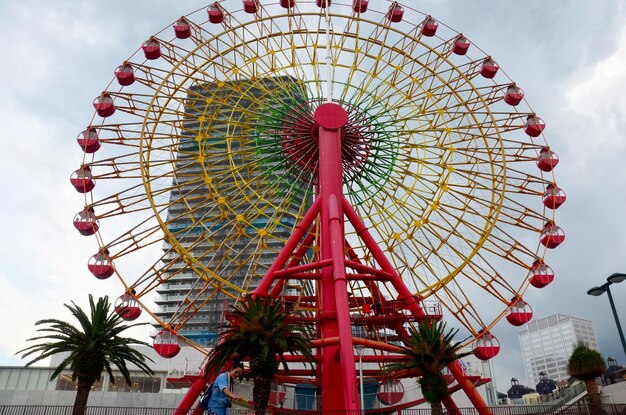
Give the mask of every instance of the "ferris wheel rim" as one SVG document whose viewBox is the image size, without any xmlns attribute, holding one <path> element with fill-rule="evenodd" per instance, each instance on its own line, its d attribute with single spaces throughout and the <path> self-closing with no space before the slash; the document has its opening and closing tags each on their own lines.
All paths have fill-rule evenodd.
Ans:
<svg viewBox="0 0 626 415">
<path fill-rule="evenodd" d="M 499 188 L 499 193 L 495 209 L 492 204 L 490 208 L 492 213 L 488 214 L 490 220 L 484 222 L 484 227 L 482 233 L 470 254 L 466 254 L 464 260 L 456 266 L 456 268 L 443 278 L 438 280 L 429 286 L 426 286 L 421 290 L 416 291 L 416 295 L 427 297 L 434 295 L 440 290 L 447 286 L 470 262 L 474 256 L 479 253 L 487 242 L 492 232 L 498 223 L 505 199 L 504 195 L 507 190 L 507 159 L 502 157 L 499 161 L 502 165 L 502 169 L 498 174 L 503 175 L 502 182 L 505 184 Z M 187 51 L 187 55 L 181 58 L 171 69 L 167 75 L 163 76 L 162 80 L 155 92 L 150 103 L 145 111 L 147 113 L 154 113 L 153 106 L 157 110 L 162 110 L 154 120 L 150 121 L 144 117 L 141 134 L 149 130 L 154 133 L 158 127 L 159 122 L 167 105 L 159 106 L 156 102 L 159 96 L 166 96 L 167 94 L 161 95 L 160 91 L 164 88 L 163 84 L 167 82 L 170 77 L 174 77 L 185 59 L 191 56 L 203 47 L 212 40 L 217 39 L 222 36 L 226 36 L 226 32 L 233 32 L 239 28 L 255 24 L 255 20 L 241 23 L 219 33 L 199 44 L 194 48 Z M 140 156 L 142 179 L 154 216 L 159 223 L 160 228 L 165 235 L 163 240 L 167 240 L 170 244 L 177 246 L 181 252 L 186 252 L 185 247 L 168 228 L 166 222 L 162 216 L 163 211 L 159 209 L 158 204 L 152 197 L 152 185 L 150 179 L 149 165 L 150 159 L 150 150 L 144 151 L 144 140 L 140 141 L 139 157 Z M 229 280 L 223 279 L 218 275 L 209 269 L 205 269 L 201 264 L 196 262 L 194 265 L 205 272 L 200 275 L 205 275 L 204 279 L 206 283 L 220 286 L 225 285 L 235 291 L 244 292 L 242 287 L 231 284 Z M 472 79 L 468 78 L 453 62 L 426 43 L 422 43 L 420 38 L 417 42 L 422 46 L 437 54 L 438 58 L 445 61 L 464 78 L 467 86 L 474 91 L 479 91 L 479 88 L 473 84 Z M 308 12 L 298 13 L 288 11 L 282 14 L 270 15 L 261 18 L 265 21 L 271 21 L 278 18 L 289 18 L 294 15 L 305 16 L 319 16 L 319 13 Z M 349 18 L 350 16 L 346 14 L 333 14 L 331 8 L 327 7 L 325 12 L 327 16 L 339 18 Z M 483 103 L 489 117 L 494 121 L 494 116 L 491 111 L 489 106 L 485 101 L 483 96 L 479 93 L 478 96 Z M 97 233 L 98 243 L 103 250 L 107 247 L 103 238 L 98 231 Z M 498 143 L 502 149 L 505 145 L 499 130 L 497 130 Z M 376 27 L 386 27 L 380 22 L 369 21 L 364 19 L 363 21 L 371 24 Z M 538 255 L 542 247 L 538 242 L 535 256 L 543 258 L 544 255 Z M 185 85 L 187 81 L 193 77 L 193 74 L 188 74 L 181 85 Z M 406 36 L 406 34 L 395 28 L 387 28 L 396 32 L 397 34 Z M 474 113 L 471 113 L 478 127 L 482 126 Z M 127 285 L 123 278 L 120 277 L 127 290 L 131 289 L 132 285 Z M 491 164 L 491 172 L 493 177 L 497 176 L 494 171 L 495 166 Z M 491 325 L 487 325 L 489 328 L 499 320 L 503 314 L 500 317 L 493 321 Z M 492 200 L 496 198 L 495 191 L 493 187 Z M 482 138 L 486 145 L 487 134 L 485 134 Z M 320 49 L 325 49 L 330 52 L 330 47 L 320 47 Z M 555 182 L 554 177 L 554 172 L 552 172 L 552 182 Z M 170 96 L 170 100 L 176 101 L 176 98 Z M 435 256 L 435 251 L 430 253 Z M 525 289 L 520 289 L 520 292 L 525 291 Z M 489 160 L 496 162 L 494 158 Z M 439 193 L 439 199 L 443 196 Z M 547 209 L 544 208 L 544 216 Z M 147 155 L 147 159 L 142 158 Z M 509 81 L 511 80 L 504 74 Z M 493 155 L 489 153 L 490 158 Z M 432 69 L 425 67 L 425 69 Z"/>
</svg>

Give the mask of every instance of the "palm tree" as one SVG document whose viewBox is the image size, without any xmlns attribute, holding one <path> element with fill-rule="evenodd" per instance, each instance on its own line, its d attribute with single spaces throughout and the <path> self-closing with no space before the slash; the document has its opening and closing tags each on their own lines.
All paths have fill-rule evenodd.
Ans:
<svg viewBox="0 0 626 415">
<path fill-rule="evenodd" d="M 253 392 L 254 408 L 257 414 L 264 413 L 268 405 L 272 380 L 279 370 L 278 356 L 284 367 L 288 372 L 287 362 L 284 357 L 285 353 L 302 355 L 307 360 L 312 360 L 311 346 L 307 338 L 305 329 L 300 325 L 293 324 L 283 302 L 276 301 L 270 298 L 253 295 L 247 297 L 233 307 L 232 317 L 226 324 L 222 326 L 223 330 L 220 336 L 220 342 L 209 352 L 208 363 L 205 369 L 207 372 L 220 370 L 229 360 L 250 357 L 250 375 L 254 381 Z"/>
<path fill-rule="evenodd" d="M 587 391 L 589 397 L 590 409 L 593 414 L 600 404 L 600 396 L 595 379 L 603 374 L 606 369 L 606 365 L 602 356 L 598 351 L 591 349 L 582 342 L 579 342 L 574 349 L 569 359 L 567 368 L 570 375 L 575 378 L 584 381 Z"/>
<path fill-rule="evenodd" d="M 131 381 L 127 363 L 133 364 L 149 375 L 153 375 L 153 371 L 146 365 L 146 356 L 129 346 L 134 345 L 148 345 L 147 343 L 133 339 L 119 336 L 122 332 L 131 327 L 144 324 L 122 325 L 123 319 L 112 310 L 107 296 L 99 298 L 96 304 L 90 293 L 90 317 L 72 301 L 72 305 L 64 304 L 79 322 L 80 327 L 78 328 L 67 322 L 55 319 L 37 320 L 36 325 L 50 325 L 36 330 L 47 334 L 26 340 L 31 341 L 45 340 L 45 342 L 32 345 L 17 352 L 16 354 L 23 353 L 22 359 L 37 353 L 41 353 L 26 364 L 26 368 L 34 363 L 58 353 L 70 353 L 67 357 L 60 363 L 51 375 L 51 381 L 69 367 L 72 381 L 77 381 L 77 392 L 74 404 L 73 415 L 84 415 L 89 394 L 94 383 L 100 380 L 105 369 L 113 382 L 112 364 L 116 366 L 129 386 Z"/>
<path fill-rule="evenodd" d="M 460 352 L 462 342 L 454 342 L 454 336 L 458 333 L 458 329 L 452 329 L 446 332 L 446 323 L 436 321 L 420 323 L 417 327 L 409 327 L 409 337 L 405 339 L 399 354 L 406 356 L 406 360 L 388 365 L 384 369 L 385 373 L 400 371 L 420 371 L 422 375 L 418 381 L 424 397 L 431 405 L 433 413 L 438 414 L 442 412 L 441 402 L 448 394 L 448 388 L 446 380 L 441 372 L 447 365 L 458 359 L 471 354 L 471 352 Z"/>
</svg>

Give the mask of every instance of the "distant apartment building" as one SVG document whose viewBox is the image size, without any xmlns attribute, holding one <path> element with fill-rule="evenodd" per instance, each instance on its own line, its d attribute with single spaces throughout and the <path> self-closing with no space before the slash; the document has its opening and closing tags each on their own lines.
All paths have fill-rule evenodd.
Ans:
<svg viewBox="0 0 626 415">
<path fill-rule="evenodd" d="M 527 324 L 527 329 L 519 333 L 519 338 L 521 346 L 528 385 L 536 385 L 540 379 L 540 372 L 544 372 L 548 378 L 555 381 L 566 380 L 570 377 L 567 372 L 567 362 L 576 344 L 581 341 L 592 349 L 599 350 L 598 344 L 594 333 L 591 321 L 560 314 L 556 314 L 545 318 L 534 320 Z"/>
<path fill-rule="evenodd" d="M 242 112 L 257 112 L 261 125 L 274 117 L 282 124 L 282 119 L 305 100 L 300 83 L 289 77 L 267 77 L 255 81 L 245 80 L 230 81 L 219 84 L 197 84 L 191 88 L 186 101 L 184 122 L 175 162 L 173 183 L 167 215 L 168 229 L 194 258 L 217 275 L 226 276 L 232 284 L 252 290 L 257 286 L 258 280 L 249 281 L 252 265 L 261 276 L 269 269 L 295 224 L 294 219 L 302 207 L 311 201 L 296 196 L 280 206 L 290 214 L 277 215 L 276 199 L 273 205 L 260 196 L 268 189 L 252 189 L 254 185 L 263 186 L 284 172 L 277 161 L 282 154 L 261 154 L 277 148 L 256 145 L 257 131 L 243 134 L 239 126 L 235 128 L 229 122 L 240 119 Z M 185 323 L 179 333 L 201 345 L 210 345 L 218 334 L 223 312 L 232 301 L 222 291 L 211 297 L 205 292 L 197 291 L 198 272 L 182 261 L 169 263 L 177 258 L 179 254 L 171 250 L 172 246 L 166 241 L 162 249 L 170 254 L 163 259 L 163 283 L 157 287 L 154 314 L 163 321 L 175 321 L 182 314 L 181 307 L 192 302 L 203 305 Z M 197 184 L 205 175 L 211 179 L 211 186 L 228 200 L 230 195 L 246 192 L 248 202 L 228 207 L 229 212 L 215 205 L 208 195 L 207 186 Z M 242 161 L 243 155 L 261 159 L 264 167 L 273 173 L 254 180 L 252 176 L 260 174 Z M 249 211 L 258 211 L 247 228 L 237 229 L 241 234 L 233 234 L 232 218 L 235 214 L 252 216 Z M 267 227 L 274 228 L 263 249 L 253 243 L 259 231 Z M 244 190 L 235 185 L 233 176 L 237 176 L 248 186 Z M 241 259 L 253 257 L 253 263 L 243 263 Z M 199 153 L 205 154 L 202 163 L 197 162 Z M 225 158 L 227 146 L 234 155 Z M 233 168 L 238 170 L 236 174 L 227 174 Z M 242 147 L 248 148 L 248 154 L 241 151 Z M 237 195 L 239 201 L 245 200 Z M 211 234 L 211 238 L 202 235 Z"/>
</svg>

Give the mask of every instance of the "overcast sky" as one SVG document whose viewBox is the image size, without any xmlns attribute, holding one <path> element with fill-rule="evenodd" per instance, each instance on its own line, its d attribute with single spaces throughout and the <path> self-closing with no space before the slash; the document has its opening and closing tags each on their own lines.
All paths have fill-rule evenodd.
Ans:
<svg viewBox="0 0 626 415">
<path fill-rule="evenodd" d="M 69 184 L 68 177 L 81 163 L 81 152 L 75 140 L 93 116 L 92 101 L 111 81 L 114 69 L 147 39 L 183 15 L 208 4 L 199 0 L 67 1 L 0 0 L 0 51 L 2 55 L 0 106 L 1 233 L 0 242 L 0 323 L 0 365 L 20 365 L 24 363 L 13 355 L 34 332 L 34 321 L 50 317 L 68 318 L 62 304 L 73 300 L 85 306 L 88 293 L 116 298 L 122 289 L 115 280 L 98 281 L 86 271 L 86 262 L 96 248 L 95 242 L 88 243 L 73 229 L 72 218 L 83 206 L 83 198 Z M 626 11 L 621 0 L 479 0 L 420 0 L 417 8 L 461 32 L 498 62 L 507 75 L 523 88 L 531 108 L 546 121 L 546 140 L 562 160 L 556 170 L 557 184 L 567 192 L 568 202 L 557 211 L 557 222 L 566 232 L 567 241 L 546 258 L 556 275 L 555 282 L 542 290 L 530 290 L 525 298 L 532 306 L 537 318 L 559 313 L 592 320 L 604 358 L 611 356 L 626 365 L 607 297 L 589 297 L 586 290 L 601 283 L 613 272 L 626 272 L 626 175 L 624 171 L 626 156 Z M 502 352 L 493 361 L 500 391 L 507 390 L 512 376 L 525 382 L 517 333 L 521 330 L 502 321 L 493 332 L 502 342 Z M 626 325 L 626 283 L 612 288 L 621 321 Z M 137 335 L 147 337 L 145 329 Z"/>
</svg>

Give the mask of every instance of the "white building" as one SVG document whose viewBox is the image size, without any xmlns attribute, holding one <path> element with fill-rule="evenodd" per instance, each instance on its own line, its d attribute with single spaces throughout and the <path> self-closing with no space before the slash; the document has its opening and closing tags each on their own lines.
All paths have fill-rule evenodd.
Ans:
<svg viewBox="0 0 626 415">
<path fill-rule="evenodd" d="M 549 378 L 555 381 L 566 380 L 570 377 L 567 372 L 567 362 L 576 344 L 581 341 L 592 349 L 599 350 L 598 344 L 590 321 L 559 314 L 531 321 L 527 325 L 527 329 L 519 333 L 519 338 L 522 351 L 527 379 L 529 387 L 534 387 L 539 381 L 539 372 L 545 372 Z"/>
<path fill-rule="evenodd" d="M 205 355 L 190 347 L 185 347 L 175 358 L 165 359 L 158 355 L 152 347 L 136 346 L 139 351 L 154 361 L 149 364 L 155 373 L 152 378 L 133 365 L 129 365 L 132 384 L 128 386 L 119 372 L 114 370 L 114 384 L 104 372 L 102 379 L 93 386 L 89 399 L 89 406 L 125 407 L 173 408 L 177 406 L 188 386 L 181 380 L 190 375 L 198 375 Z M 76 384 L 71 381 L 71 374 L 68 370 L 51 382 L 50 377 L 56 367 L 66 355 L 54 355 L 49 367 L 0 367 L 0 405 L 52 405 L 69 406 L 73 404 L 76 393 Z M 180 380 L 172 383 L 168 381 Z"/>
</svg>

